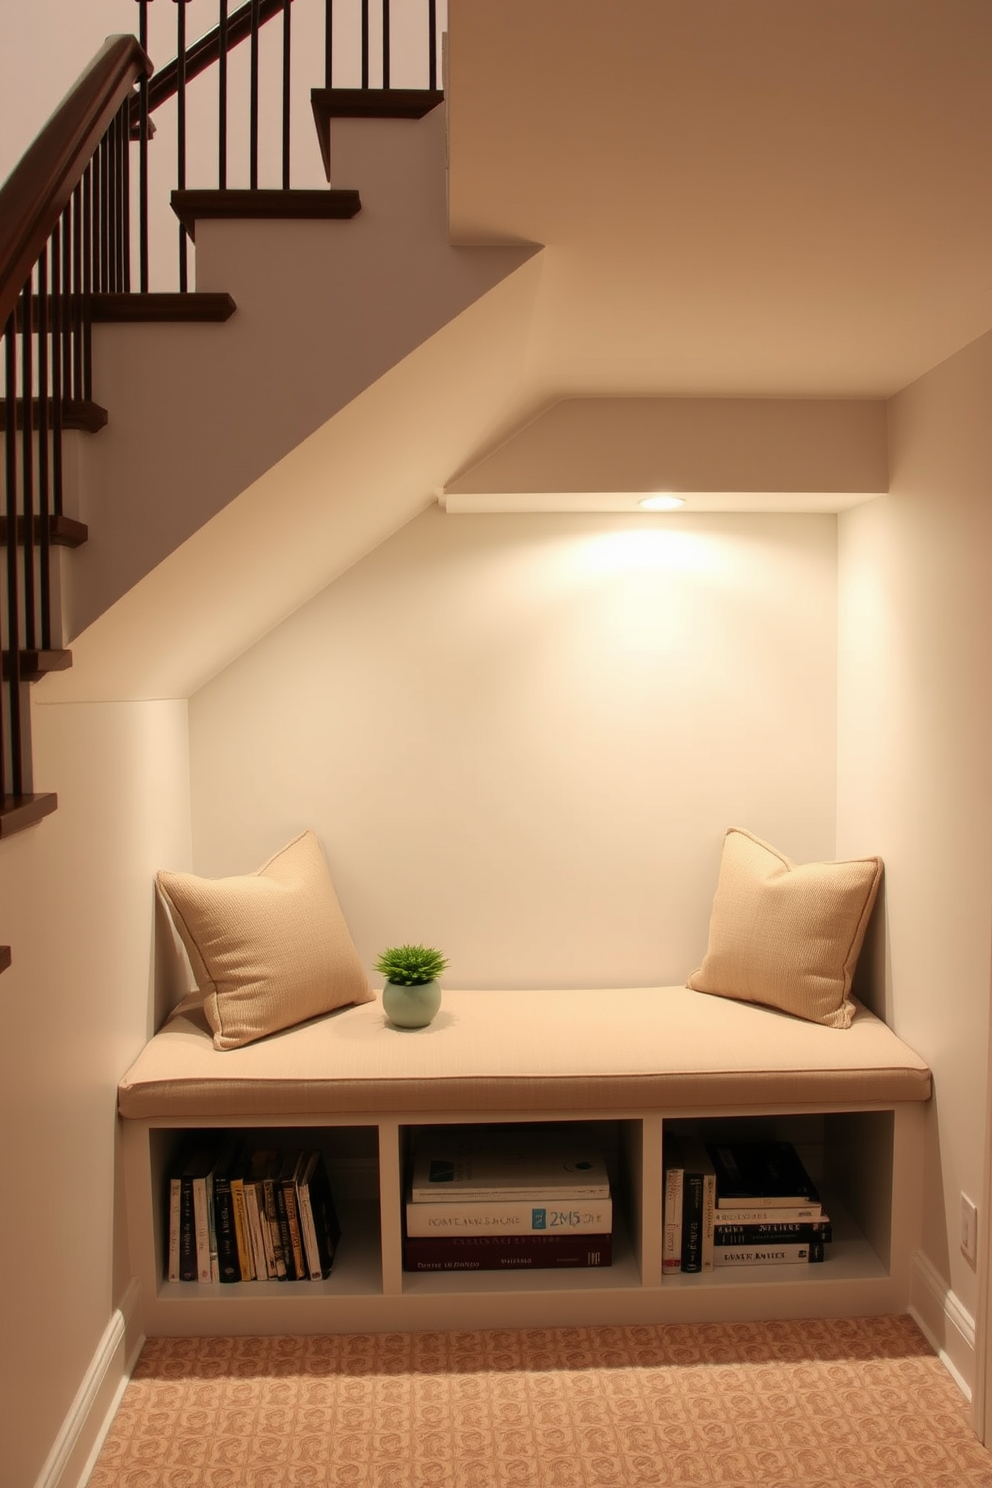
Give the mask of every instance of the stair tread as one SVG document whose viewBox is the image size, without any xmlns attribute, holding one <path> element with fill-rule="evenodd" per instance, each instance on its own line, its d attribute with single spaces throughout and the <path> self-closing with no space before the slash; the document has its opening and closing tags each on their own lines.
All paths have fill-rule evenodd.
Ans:
<svg viewBox="0 0 992 1488">
<path fill-rule="evenodd" d="M 359 192 L 351 189 L 281 190 L 276 189 L 236 190 L 203 189 L 195 190 L 173 191 L 171 197 L 172 208 L 194 241 L 196 222 L 202 218 L 219 219 L 346 220 L 355 216 L 361 208 Z"/>
<path fill-rule="evenodd" d="M 312 88 L 311 93 L 311 105 L 315 113 L 319 110 L 324 117 L 362 117 L 420 119 L 444 101 L 442 90 L 426 89 L 393 89 Z"/>
<path fill-rule="evenodd" d="M 72 666 L 72 654 L 70 650 L 62 649 L 22 648 L 18 653 L 18 668 L 20 680 L 24 682 L 34 682 L 51 672 L 66 670 Z M 3 652 L 3 673 L 5 677 L 10 674 L 9 660 L 10 652 Z"/>
<path fill-rule="evenodd" d="M 39 793 L 22 795 L 7 795 L 0 798 L 0 838 L 5 838 L 36 823 L 55 810 L 57 806 L 57 793 Z M 10 965 L 9 947 L 7 964 Z"/>
<path fill-rule="evenodd" d="M 48 518 L 48 537 L 50 545 L 74 548 L 82 546 L 88 540 L 88 529 L 85 524 L 62 514 L 50 514 Z M 0 515 L 0 547 L 5 547 L 7 543 L 7 517 Z M 36 514 L 34 518 L 34 542 L 40 545 L 42 532 L 42 518 Z M 25 519 L 22 514 L 18 519 L 18 541 L 23 545 L 25 534 L 24 526 Z"/>
<path fill-rule="evenodd" d="M 388 118 L 417 120 L 423 118 L 444 100 L 443 91 L 431 89 L 382 89 L 312 88 L 311 93 L 311 106 L 326 177 L 331 180 L 330 149 L 330 123 L 333 118 Z"/>
<path fill-rule="evenodd" d="M 106 408 L 90 399 L 66 399 L 61 404 L 61 422 L 63 430 L 77 430 L 95 434 L 108 423 L 109 416 Z M 0 398 L 0 432 L 7 428 L 8 399 Z M 16 413 L 16 428 L 23 428 L 23 403 L 18 397 L 15 401 Z M 40 410 L 40 399 L 34 398 L 32 402 L 32 413 L 33 427 L 37 429 Z M 48 426 L 51 431 L 53 420 L 53 405 L 50 399 L 48 405 Z"/>
<path fill-rule="evenodd" d="M 237 308 L 233 297 L 225 292 L 200 292 L 181 293 L 152 292 L 148 293 L 98 293 L 93 295 L 91 305 L 92 321 L 100 323 L 177 322 L 222 322 L 228 320 Z"/>
</svg>

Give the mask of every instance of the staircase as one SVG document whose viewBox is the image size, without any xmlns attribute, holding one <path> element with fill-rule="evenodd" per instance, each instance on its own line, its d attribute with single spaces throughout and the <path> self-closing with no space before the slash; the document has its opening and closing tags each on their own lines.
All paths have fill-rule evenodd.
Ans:
<svg viewBox="0 0 992 1488">
<path fill-rule="evenodd" d="M 140 0 L 140 37 L 110 37 L 3 187 L 0 201 L 0 433 L 2 445 L 0 520 L 0 839 L 42 821 L 58 805 L 55 792 L 34 790 L 28 688 L 32 683 L 73 663 L 66 641 L 115 597 L 112 586 L 74 615 L 66 613 L 64 554 L 84 547 L 89 536 L 70 471 L 77 462 L 72 441 L 100 439 L 112 415 L 94 388 L 94 327 L 110 325 L 224 324 L 237 308 L 226 290 L 193 292 L 188 287 L 187 253 L 202 223 L 224 221 L 350 222 L 362 209 L 356 189 L 292 190 L 289 176 L 290 0 L 250 0 L 233 13 L 219 0 L 216 24 L 191 45 L 186 45 L 186 0 L 176 6 L 177 56 L 155 73 L 147 56 L 148 0 Z M 332 118 L 421 119 L 442 101 L 436 86 L 437 30 L 435 0 L 429 0 L 425 15 L 428 88 L 390 90 L 389 0 L 380 0 L 381 86 L 371 88 L 369 0 L 361 4 L 361 88 L 331 87 L 333 38 L 340 19 L 326 0 L 326 87 L 311 90 L 313 114 L 328 182 L 330 178 L 330 127 Z M 180 153 L 171 206 L 180 224 L 179 292 L 148 289 L 148 158 L 155 131 L 151 115 L 170 100 L 178 107 Z M 188 84 L 208 68 L 220 76 L 218 187 L 192 190 L 185 183 L 185 109 Z M 261 27 L 282 19 L 282 181 L 275 189 L 259 186 Z M 249 187 L 227 185 L 227 71 L 229 54 L 244 40 L 250 43 Z M 125 590 L 141 575 L 125 571 L 116 587 Z M 0 945 L 0 970 L 10 963 L 10 947 Z M 132 249 L 132 214 L 137 218 L 139 239 Z M 187 527 L 210 515 L 186 513 Z M 124 365 L 124 379 L 134 384 L 134 367 Z M 179 542 L 187 533 L 172 532 L 166 541 Z"/>
<path fill-rule="evenodd" d="M 279 188 L 262 187 L 253 161 L 249 187 L 189 188 L 181 162 L 170 205 L 179 223 L 179 291 L 149 288 L 146 159 L 155 149 L 152 113 L 172 98 L 180 112 L 189 75 L 223 73 L 226 48 L 248 39 L 255 58 L 260 26 L 288 14 L 290 0 L 253 0 L 228 18 L 222 1 L 217 26 L 188 47 L 177 6 L 177 60 L 152 74 L 146 51 L 147 0 L 141 0 L 141 36 L 111 38 L 5 186 L 0 221 L 11 224 L 11 193 L 40 200 L 19 254 L 0 236 L 4 452 L 2 593 L 4 669 L 0 718 L 4 741 L 0 837 L 20 831 L 56 809 L 54 792 L 35 792 L 31 766 L 29 685 L 72 662 L 69 639 L 88 641 L 107 610 L 140 593 L 212 518 L 264 486 L 269 473 L 347 415 L 395 372 L 532 256 L 534 247 L 452 249 L 447 238 L 444 120 L 435 78 L 438 39 L 434 0 L 426 0 L 427 88 L 371 87 L 368 0 L 361 0 L 360 86 L 311 88 L 309 100 L 325 176 L 363 186 L 292 189 L 285 159 Z M 242 646 L 288 611 L 256 582 L 255 619 L 240 619 Z M 65 154 L 71 132 L 74 162 L 55 193 L 36 184 L 51 157 Z M 379 83 L 389 83 L 389 0 L 381 0 Z M 265 520 L 274 534 L 293 520 L 269 490 Z M 357 557 L 364 541 L 351 517 L 336 513 Z M 196 244 L 196 289 L 190 289 L 185 267 L 190 243 Z M 369 531 L 373 545 L 412 511 Z M 250 153 L 260 128 L 256 101 L 248 131 Z M 151 666 L 151 696 L 170 695 Z M 297 604 L 314 582 L 301 571 Z M 229 179 L 222 140 L 217 178 Z M 328 36 L 339 25 L 327 0 Z M 128 238 L 132 215 L 139 225 L 136 244 Z"/>
</svg>

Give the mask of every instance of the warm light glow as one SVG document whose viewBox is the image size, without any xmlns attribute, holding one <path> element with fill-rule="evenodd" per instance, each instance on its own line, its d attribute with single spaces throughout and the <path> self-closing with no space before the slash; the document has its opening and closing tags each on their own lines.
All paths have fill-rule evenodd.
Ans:
<svg viewBox="0 0 992 1488">
<path fill-rule="evenodd" d="M 683 498 L 670 493 L 656 493 L 638 501 L 638 506 L 644 510 L 653 511 L 671 511 L 682 507 L 685 503 Z"/>
<path fill-rule="evenodd" d="M 695 572 L 710 571 L 722 564 L 720 545 L 712 536 L 665 526 L 652 525 L 600 533 L 586 539 L 580 544 L 581 566 L 588 572 L 605 573 L 629 573 L 637 570 L 651 572 Z"/>
</svg>

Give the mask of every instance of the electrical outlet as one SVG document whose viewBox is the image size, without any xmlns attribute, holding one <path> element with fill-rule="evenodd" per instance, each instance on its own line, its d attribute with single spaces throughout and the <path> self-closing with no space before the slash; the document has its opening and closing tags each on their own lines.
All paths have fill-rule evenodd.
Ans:
<svg viewBox="0 0 992 1488">
<path fill-rule="evenodd" d="M 962 1252 L 966 1258 L 972 1265 L 976 1264 L 977 1256 L 977 1208 L 973 1201 L 962 1192 L 961 1197 L 961 1223 L 960 1246 Z"/>
</svg>

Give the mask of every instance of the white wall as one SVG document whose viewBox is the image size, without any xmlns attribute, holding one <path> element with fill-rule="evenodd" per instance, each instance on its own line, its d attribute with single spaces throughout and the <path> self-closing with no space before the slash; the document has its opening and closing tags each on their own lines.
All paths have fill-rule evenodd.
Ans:
<svg viewBox="0 0 992 1488">
<path fill-rule="evenodd" d="M 449 986 L 632 985 L 683 981 L 702 956 L 723 831 L 732 823 L 748 826 L 799 859 L 833 854 L 835 812 L 835 518 L 827 516 L 688 516 L 648 519 L 601 516 L 449 516 L 434 507 L 418 517 L 196 694 L 189 702 L 195 870 L 210 875 L 251 870 L 301 827 L 311 824 L 324 842 L 346 913 L 367 966 L 386 943 L 410 940 L 440 944 L 450 957 Z"/>
<path fill-rule="evenodd" d="M 0 1478 L 5 1488 L 34 1488 L 82 1382 L 87 1379 L 115 1308 L 121 1306 L 129 1275 L 114 1233 L 121 1235 L 120 1206 L 115 1217 L 116 1082 L 151 1030 L 153 1001 L 152 932 L 154 870 L 189 858 L 189 821 L 185 702 L 35 707 L 36 777 L 39 788 L 57 787 L 60 808 L 44 822 L 4 842 L 0 859 L 0 939 L 13 947 L 13 964 L 2 977 L 3 1037 L 0 1041 L 0 1098 L 6 1144 L 5 1219 L 0 1229 Z"/>
<path fill-rule="evenodd" d="M 934 1071 L 935 1101 L 928 1114 L 924 1252 L 938 1278 L 971 1319 L 977 1314 L 977 1276 L 959 1250 L 959 1195 L 982 1196 L 992 921 L 992 865 L 988 829 L 992 813 L 992 691 L 989 680 L 992 597 L 988 567 L 992 544 L 992 334 L 937 367 L 890 401 L 891 493 L 839 518 L 839 733 L 838 850 L 844 855 L 876 850 L 885 858 L 884 936 L 875 939 L 886 1013 L 899 1032 L 927 1059 Z M 987 1216 L 980 1217 L 979 1234 L 988 1236 Z"/>
</svg>

